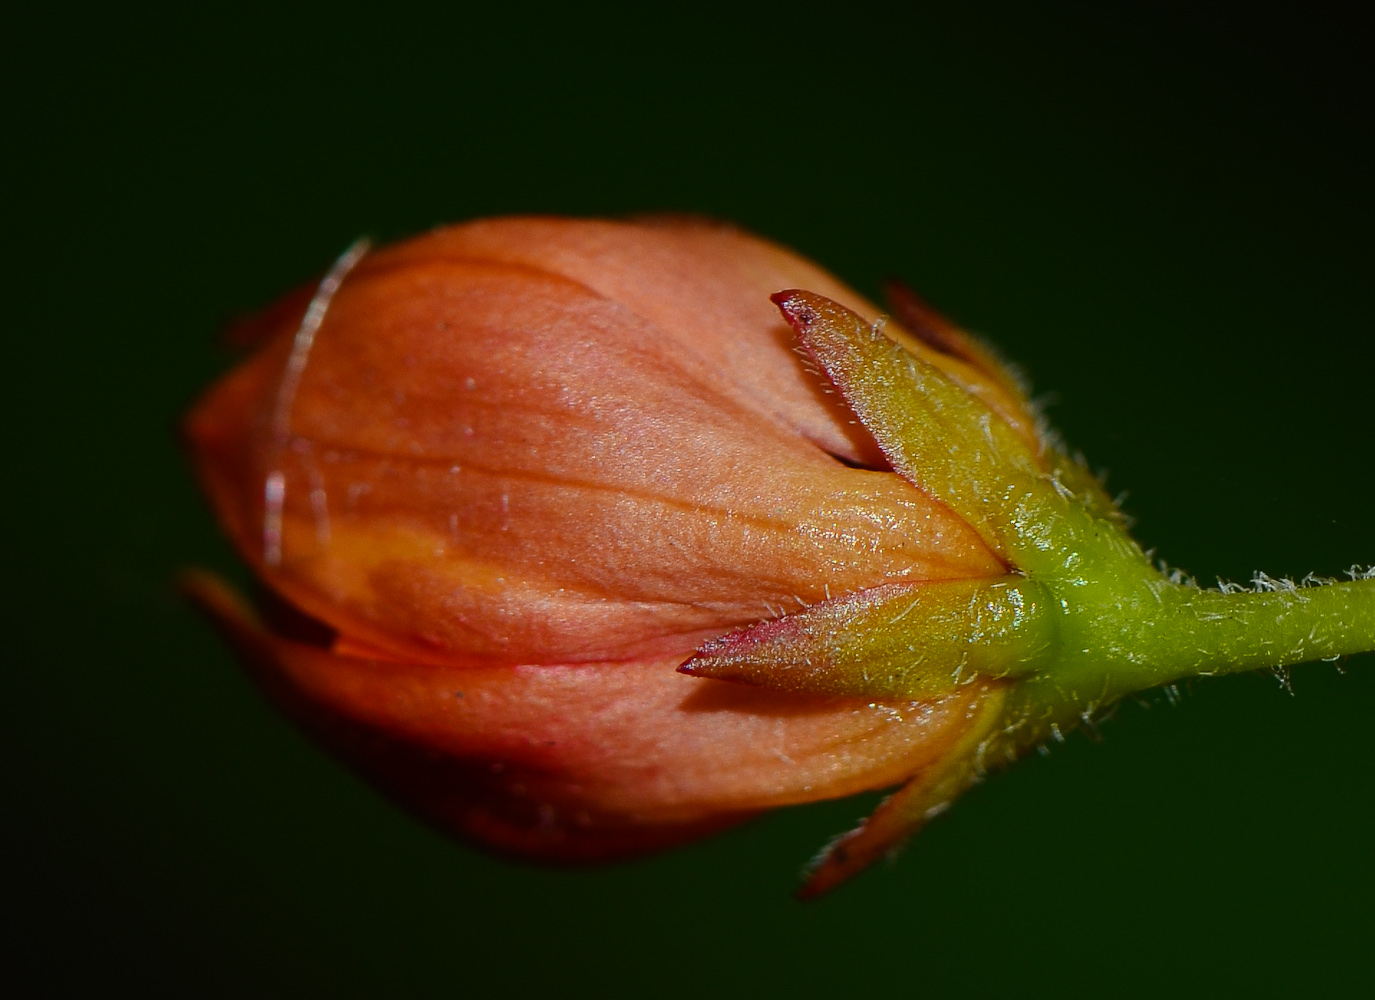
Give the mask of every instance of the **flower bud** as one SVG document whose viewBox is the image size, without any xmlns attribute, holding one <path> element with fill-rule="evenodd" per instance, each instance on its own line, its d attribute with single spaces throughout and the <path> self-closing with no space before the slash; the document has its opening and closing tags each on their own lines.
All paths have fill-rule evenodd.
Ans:
<svg viewBox="0 0 1375 1000">
<path fill-rule="evenodd" d="M 820 892 L 892 847 L 983 773 L 1124 694 L 1193 672 L 1271 665 L 1374 645 L 1369 581 L 1324 590 L 1327 612 L 1274 615 L 1275 607 L 1177 587 L 1148 565 L 1095 480 L 1044 439 L 1017 383 L 984 346 L 897 289 L 894 322 L 814 265 L 736 229 L 695 221 L 590 222 L 524 218 L 449 227 L 381 251 L 351 250 L 315 289 L 290 298 L 250 328 L 255 353 L 200 401 L 186 427 L 204 486 L 225 528 L 271 594 L 278 615 L 257 614 L 216 581 L 198 576 L 192 587 L 273 697 L 312 734 L 390 794 L 442 828 L 517 856 L 570 860 L 619 857 L 699 836 L 768 808 L 904 784 L 864 826 L 829 850 L 808 886 Z M 1201 628 L 1202 612 L 1253 623 L 1251 630 Z M 1297 653 L 1283 642 L 1325 620 Z"/>
</svg>

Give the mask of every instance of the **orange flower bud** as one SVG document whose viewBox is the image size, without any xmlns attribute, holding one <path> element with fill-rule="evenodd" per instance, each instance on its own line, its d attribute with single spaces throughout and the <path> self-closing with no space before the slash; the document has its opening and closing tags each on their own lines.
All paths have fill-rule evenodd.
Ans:
<svg viewBox="0 0 1375 1000">
<path fill-rule="evenodd" d="M 516 219 L 458 225 L 343 263 L 309 302 L 300 295 L 262 320 L 257 353 L 200 401 L 187 426 L 205 488 L 239 549 L 273 593 L 329 630 L 311 641 L 270 629 L 222 588 L 202 581 L 198 588 L 273 692 L 326 743 L 433 822 L 503 850 L 546 858 L 590 858 L 637 852 L 723 826 L 762 809 L 894 785 L 940 760 L 965 737 L 993 685 L 983 683 L 923 698 L 834 697 L 704 681 L 674 671 L 702 643 L 749 624 L 870 587 L 1002 576 L 1008 567 L 966 520 L 892 471 L 871 437 L 797 350 L 794 334 L 768 296 L 782 287 L 808 287 L 874 318 L 870 304 L 794 254 L 728 227 L 695 221 L 625 223 Z M 910 342 L 1025 429 L 1030 423 L 1013 395 L 973 362 Z"/>
<path fill-rule="evenodd" d="M 352 249 L 315 289 L 290 298 L 245 331 L 258 350 L 199 403 L 187 425 L 204 484 L 228 532 L 274 596 L 278 614 L 259 617 L 218 582 L 199 576 L 193 588 L 273 696 L 316 737 L 389 793 L 441 827 L 511 854 L 564 861 L 622 856 L 699 836 L 765 809 L 903 783 L 862 826 L 828 848 L 803 892 L 820 893 L 891 849 L 985 773 L 1102 711 L 1125 694 L 1190 676 L 1272 667 L 1375 649 L 1375 571 L 1352 571 L 1349 583 L 1306 587 L 1262 576 L 1255 592 L 1205 591 L 1163 571 L 1136 546 L 1100 485 L 1035 423 L 1019 385 L 985 347 L 897 288 L 894 324 L 827 274 L 784 250 L 726 227 L 690 221 L 621 223 L 512 218 L 445 229 L 375 253 Z"/>
</svg>

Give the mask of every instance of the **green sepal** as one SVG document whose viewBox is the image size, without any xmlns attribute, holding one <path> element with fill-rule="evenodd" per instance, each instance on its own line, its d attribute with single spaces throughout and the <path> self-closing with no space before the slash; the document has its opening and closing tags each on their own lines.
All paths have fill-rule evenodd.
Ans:
<svg viewBox="0 0 1375 1000">
<path fill-rule="evenodd" d="M 1035 672 L 1056 658 L 1060 609 L 1043 587 L 1023 577 L 1010 575 L 998 578 L 885 585 L 826 601 L 778 619 L 768 620 L 708 642 L 679 669 L 689 675 L 747 683 L 789 692 L 882 699 L 919 699 L 939 696 L 983 678 L 1019 677 Z"/>
<path fill-rule="evenodd" d="M 794 289 L 772 297 L 792 325 L 804 347 L 832 381 L 899 474 L 948 506 L 968 522 L 996 554 L 1012 563 L 1010 520 L 1016 497 L 1008 497 L 1011 482 L 1045 476 L 1037 450 L 983 402 L 931 364 L 903 349 L 852 311 L 821 295 Z"/>
<path fill-rule="evenodd" d="M 1218 675 L 1338 657 L 1375 649 L 1375 570 L 1352 569 L 1350 582 L 1308 586 L 1258 575 L 1255 590 L 1201 590 L 1165 576 L 1125 531 L 1122 517 L 1097 480 L 1041 432 L 1027 436 L 979 396 L 981 391 L 897 344 L 853 312 L 815 293 L 788 290 L 773 297 L 803 344 L 878 443 L 895 472 L 963 517 L 1003 561 L 1009 572 L 987 580 L 882 586 L 752 627 L 707 645 L 683 669 L 688 673 L 758 684 L 779 690 L 886 699 L 978 694 L 982 701 L 960 746 L 916 775 L 859 827 L 826 850 L 803 895 L 822 892 L 901 843 L 947 802 L 986 772 L 1077 726 L 1125 695 L 1192 676 Z M 1002 614 L 1014 597 L 1035 612 L 1020 620 Z M 961 345 L 934 336 L 923 341 L 922 351 Z M 955 351 L 966 362 L 980 361 L 970 350 Z"/>
<path fill-rule="evenodd" d="M 1145 557 L 1125 533 L 1117 510 L 1085 468 L 1056 447 L 1034 446 L 985 403 L 932 364 L 902 348 L 854 312 L 822 295 L 791 289 L 772 296 L 804 345 L 876 440 L 896 472 L 964 518 L 1009 567 L 1028 573 L 1062 574 L 1062 554 L 1099 552 L 1110 561 L 1127 554 L 1132 562 L 1145 565 Z M 1072 534 L 1075 545 L 1067 548 L 1064 542 Z"/>
<path fill-rule="evenodd" d="M 812 861 L 798 896 L 804 900 L 823 894 L 882 857 L 893 854 L 929 821 L 945 809 L 951 802 L 983 777 L 986 757 L 1003 738 L 1001 720 L 1006 689 L 996 684 L 978 690 L 970 703 L 970 725 L 961 741 L 940 761 L 919 772 L 885 800 L 858 827 L 834 840 Z"/>
</svg>

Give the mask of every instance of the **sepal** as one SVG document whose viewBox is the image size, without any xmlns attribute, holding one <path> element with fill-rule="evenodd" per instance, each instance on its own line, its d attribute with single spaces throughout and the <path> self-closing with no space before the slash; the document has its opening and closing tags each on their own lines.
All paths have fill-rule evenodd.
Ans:
<svg viewBox="0 0 1375 1000">
<path fill-rule="evenodd" d="M 832 599 L 778 619 L 768 620 L 705 643 L 679 670 L 690 675 L 746 683 L 789 692 L 865 698 L 922 699 L 942 695 L 982 679 L 1027 675 L 1053 659 L 1058 643 L 1058 610 L 1043 587 L 1023 577 L 1011 575 L 1000 578 L 887 585 Z"/>
<path fill-rule="evenodd" d="M 836 887 L 884 856 L 892 856 L 930 819 L 942 812 L 950 803 L 982 778 L 984 749 L 999 738 L 1005 691 L 1001 686 L 981 686 L 968 707 L 973 723 L 953 753 L 918 773 L 884 801 L 858 827 L 834 840 L 814 860 L 797 895 L 803 899 L 812 899 Z"/>
<path fill-rule="evenodd" d="M 1011 569 L 1051 569 L 1068 532 L 1115 557 L 1136 547 L 1121 530 L 1120 515 L 1099 484 L 1081 464 L 1035 435 L 1028 437 L 1016 420 L 936 365 L 899 345 L 850 309 L 822 296 L 804 290 L 787 290 L 772 297 L 813 359 L 817 362 L 876 441 L 896 472 L 964 518 Z M 993 377 L 1006 381 L 1013 377 L 1003 371 Z"/>
<path fill-rule="evenodd" d="M 772 296 L 810 355 L 824 370 L 899 474 L 949 507 L 970 523 L 999 556 L 1011 563 L 1008 496 L 1013 483 L 1045 475 L 1038 450 L 987 405 L 928 362 L 899 346 L 853 311 L 825 297 L 802 290 L 788 290 Z"/>
</svg>

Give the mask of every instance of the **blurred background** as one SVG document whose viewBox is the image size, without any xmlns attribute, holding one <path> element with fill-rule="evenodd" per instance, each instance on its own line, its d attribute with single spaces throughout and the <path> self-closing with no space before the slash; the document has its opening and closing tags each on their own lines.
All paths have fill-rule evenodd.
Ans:
<svg viewBox="0 0 1375 1000">
<path fill-rule="evenodd" d="M 1375 562 L 1375 408 L 1372 404 L 1372 37 L 1363 27 L 1310 13 L 1230 19 L 1195 12 L 1009 12 L 963 4 L 903 17 L 849 3 L 819 22 L 790 15 L 667 13 L 613 19 L 516 5 L 254 16 L 228 6 L 150 18 L 121 7 L 12 17 L 5 46 L 9 252 L 3 406 L 5 648 L 9 934 L 35 994 L 130 983 L 156 995 L 507 995 L 591 988 L 609 996 L 898 991 L 915 996 L 1354 992 L 1372 987 L 1375 655 L 1294 669 L 1292 698 L 1267 674 L 1194 684 L 1173 704 L 1159 692 L 1122 706 L 1097 743 L 1082 735 L 987 782 L 926 830 L 898 862 L 807 906 L 790 899 L 801 864 L 874 804 L 858 799 L 791 810 L 681 851 L 614 869 L 551 872 L 498 862 L 419 827 L 314 750 L 258 699 L 212 631 L 179 599 L 170 581 L 187 565 L 239 573 L 195 489 L 175 437 L 179 413 L 233 358 L 216 340 L 222 327 L 317 274 L 359 234 L 389 240 L 445 222 L 492 214 L 684 211 L 728 218 L 811 255 L 872 296 L 894 274 L 1024 366 L 1064 434 L 1124 491 L 1142 543 L 1204 580 L 1326 573 Z"/>
</svg>

